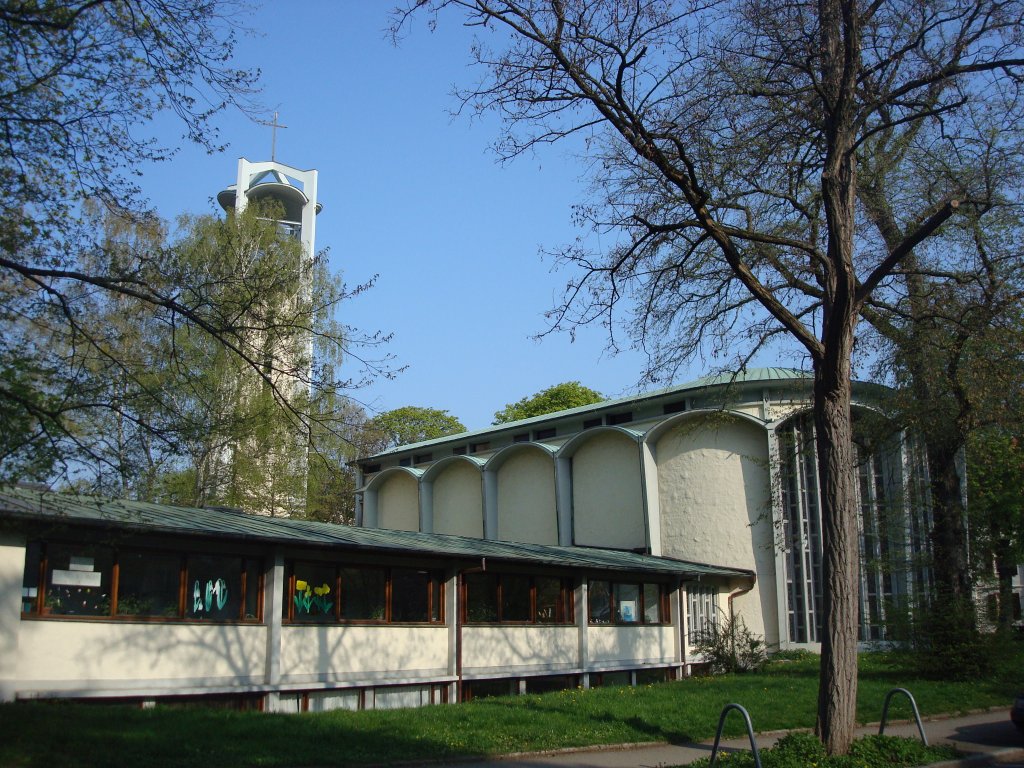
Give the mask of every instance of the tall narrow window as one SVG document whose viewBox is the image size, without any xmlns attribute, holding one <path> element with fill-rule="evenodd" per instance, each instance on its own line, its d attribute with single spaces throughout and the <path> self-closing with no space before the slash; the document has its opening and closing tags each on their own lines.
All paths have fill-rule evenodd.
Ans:
<svg viewBox="0 0 1024 768">
<path fill-rule="evenodd" d="M 689 620 L 687 636 L 689 643 L 695 644 L 699 643 L 716 631 L 719 624 L 718 599 L 718 587 L 698 584 L 688 584 L 686 588 L 688 603 L 688 616 Z"/>
<path fill-rule="evenodd" d="M 466 615 L 466 622 L 497 622 L 499 618 L 497 586 L 497 578 L 495 574 L 485 573 L 470 573 L 464 575 Z"/>
</svg>

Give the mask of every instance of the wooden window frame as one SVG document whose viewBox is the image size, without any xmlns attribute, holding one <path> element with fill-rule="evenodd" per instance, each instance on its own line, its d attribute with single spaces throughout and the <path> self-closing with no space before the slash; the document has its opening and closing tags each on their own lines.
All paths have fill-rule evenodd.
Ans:
<svg viewBox="0 0 1024 768">
<path fill-rule="evenodd" d="M 591 583 L 602 582 L 608 584 L 609 616 L 609 621 L 605 623 L 592 621 L 589 591 L 586 609 L 588 625 L 602 627 L 666 626 L 672 624 L 671 613 L 670 591 L 668 585 L 662 582 L 601 579 L 591 579 Z M 620 621 L 616 618 L 618 614 L 615 593 L 615 585 L 634 585 L 638 587 L 638 620 L 631 622 Z M 648 621 L 646 617 L 646 607 L 645 588 L 648 584 L 658 587 L 658 601 L 659 617 L 657 621 Z"/>
<path fill-rule="evenodd" d="M 328 624 L 382 626 L 386 625 L 409 626 L 439 626 L 445 624 L 445 598 L 446 580 L 442 570 L 435 568 L 417 568 L 413 566 L 382 566 L 299 559 L 286 562 L 285 603 L 287 610 L 282 617 L 282 622 L 290 626 L 321 626 Z M 296 621 L 294 617 L 295 605 L 294 601 L 296 576 L 295 571 L 296 563 L 311 566 L 326 566 L 334 568 L 334 586 L 336 598 L 333 605 L 333 622 L 308 622 Z M 364 568 L 384 572 L 384 617 L 380 619 L 346 619 L 341 616 L 344 595 L 343 568 L 352 569 Z M 427 621 L 393 621 L 393 571 L 397 570 L 425 571 L 430 575 L 426 582 L 427 596 Z M 436 613 L 438 618 L 433 618 L 435 611 L 435 591 L 437 595 Z"/>
<path fill-rule="evenodd" d="M 206 553 L 193 550 L 169 549 L 152 546 L 140 546 L 117 547 L 98 542 L 67 541 L 59 539 L 50 541 L 39 541 L 40 551 L 37 594 L 34 600 L 34 610 L 21 613 L 22 618 L 65 621 L 122 621 L 152 623 L 179 623 L 216 625 L 233 624 L 257 625 L 264 623 L 264 560 L 259 557 L 220 551 Z M 45 607 L 46 596 L 50 586 L 48 575 L 50 571 L 50 549 L 53 545 L 72 549 L 77 546 L 94 546 L 107 549 L 111 555 L 110 578 L 110 613 L 86 615 L 69 615 L 49 612 Z M 118 613 L 121 585 L 121 558 L 130 553 L 158 553 L 178 558 L 178 610 L 175 616 L 122 615 Z M 238 558 L 240 562 L 239 582 L 241 590 L 239 598 L 239 613 L 237 618 L 196 619 L 187 615 L 188 557 L 197 554 L 210 554 L 223 557 Z M 256 587 L 256 618 L 245 618 L 245 611 L 248 600 L 248 569 L 254 563 L 259 576 Z"/>
<path fill-rule="evenodd" d="M 499 624 L 507 626 L 575 626 L 575 601 L 573 597 L 575 587 L 571 578 L 540 574 L 494 573 L 495 581 L 495 595 L 498 617 L 495 621 L 469 621 L 468 586 L 465 579 L 461 579 L 459 604 L 460 618 L 463 625 L 476 626 L 490 626 Z M 503 616 L 503 576 L 526 576 L 529 580 L 530 617 L 526 620 L 506 620 Z M 557 605 L 555 621 L 539 621 L 537 617 L 537 580 L 543 578 L 556 579 L 559 583 L 559 600 Z"/>
</svg>

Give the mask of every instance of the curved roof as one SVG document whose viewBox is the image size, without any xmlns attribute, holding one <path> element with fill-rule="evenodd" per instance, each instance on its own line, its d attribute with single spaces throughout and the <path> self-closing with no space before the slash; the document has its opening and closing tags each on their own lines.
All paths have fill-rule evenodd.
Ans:
<svg viewBox="0 0 1024 768">
<path fill-rule="evenodd" d="M 779 367 L 761 367 L 745 369 L 734 373 L 725 372 L 702 377 L 690 383 L 684 387 L 699 387 L 729 384 L 748 383 L 768 381 L 792 381 L 812 379 L 814 374 L 799 369 Z"/>
<path fill-rule="evenodd" d="M 246 197 L 252 201 L 269 197 L 281 203 L 285 209 L 285 220 L 300 221 L 302 208 L 309 203 L 309 199 L 298 183 L 285 174 L 277 170 L 266 170 L 253 175 L 246 191 Z M 227 211 L 235 207 L 237 185 L 233 183 L 216 195 L 218 203 Z M 316 203 L 316 213 L 319 214 L 323 207 L 321 202 Z"/>
</svg>

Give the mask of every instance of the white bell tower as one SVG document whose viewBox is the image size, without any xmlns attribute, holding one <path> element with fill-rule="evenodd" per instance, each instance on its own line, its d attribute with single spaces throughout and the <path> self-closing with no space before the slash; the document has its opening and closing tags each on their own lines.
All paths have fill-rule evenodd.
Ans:
<svg viewBox="0 0 1024 768">
<path fill-rule="evenodd" d="M 251 162 L 244 158 L 239 158 L 236 183 L 229 186 L 217 195 L 217 201 L 225 211 L 234 210 L 241 214 L 250 201 L 270 199 L 280 204 L 284 211 L 278 224 L 284 233 L 301 241 L 308 258 L 315 256 L 315 230 L 316 216 L 323 208 L 317 197 L 317 182 L 318 172 L 314 170 L 300 170 L 276 161 Z"/>
</svg>

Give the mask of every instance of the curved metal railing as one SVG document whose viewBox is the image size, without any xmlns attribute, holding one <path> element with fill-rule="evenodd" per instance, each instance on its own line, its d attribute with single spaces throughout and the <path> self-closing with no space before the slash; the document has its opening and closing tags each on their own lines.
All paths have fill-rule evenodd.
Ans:
<svg viewBox="0 0 1024 768">
<path fill-rule="evenodd" d="M 884 735 L 889 706 L 892 698 L 894 694 L 901 693 L 907 696 L 911 704 L 920 736 L 924 745 L 928 747 L 928 743 L 916 702 L 913 696 L 907 689 L 901 688 L 893 688 L 887 694 L 884 703 L 882 717 L 879 728 L 879 735 Z"/>
<path fill-rule="evenodd" d="M 714 744 L 710 760 L 709 768 L 714 768 L 724 725 L 728 713 L 732 710 L 736 710 L 740 712 L 744 718 L 754 760 L 755 768 L 762 768 L 758 749 L 756 743 L 749 713 L 744 707 L 736 703 L 729 703 L 723 709 L 721 713 Z"/>
</svg>

